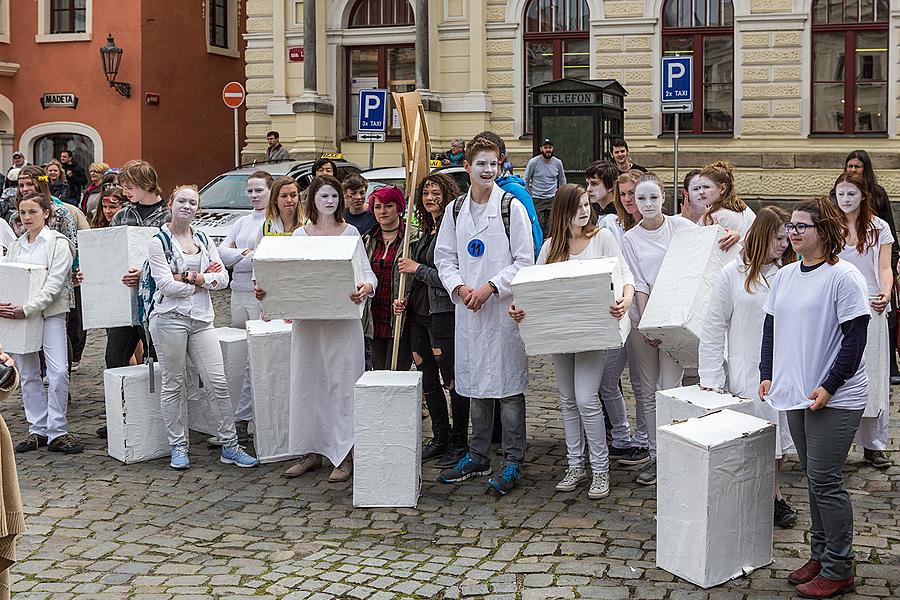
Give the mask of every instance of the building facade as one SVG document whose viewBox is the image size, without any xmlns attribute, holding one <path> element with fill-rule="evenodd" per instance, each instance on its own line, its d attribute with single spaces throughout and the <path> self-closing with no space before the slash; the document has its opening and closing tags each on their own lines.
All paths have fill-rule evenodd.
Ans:
<svg viewBox="0 0 900 600">
<path fill-rule="evenodd" d="M 263 154 L 266 130 L 280 130 L 282 143 L 298 156 L 336 150 L 363 166 L 368 162 L 369 145 L 355 142 L 359 88 L 382 87 L 395 91 L 422 90 L 434 150 L 445 150 L 452 138 L 466 138 L 488 127 L 505 137 L 515 165 L 523 165 L 532 152 L 529 88 L 562 77 L 581 79 L 615 79 L 627 89 L 625 133 L 636 162 L 656 169 L 670 181 L 673 177 L 673 117 L 660 113 L 661 56 L 690 54 L 694 62 L 694 111 L 681 119 L 679 166 L 686 169 L 724 158 L 738 166 L 738 186 L 744 196 L 787 199 L 827 192 L 850 150 L 861 148 L 870 151 L 881 183 L 896 197 L 900 189 L 900 0 L 248 0 L 246 71 L 248 97 L 246 158 Z M 398 130 L 389 127 L 387 142 L 376 144 L 375 165 L 401 165 Z"/>
<path fill-rule="evenodd" d="M 14 150 L 22 150 L 29 163 L 43 164 L 66 148 L 74 151 L 78 163 L 86 168 L 92 160 L 119 166 L 129 159 L 144 158 L 157 166 L 165 190 L 184 182 L 202 184 L 234 164 L 232 111 L 224 106 L 221 93 L 224 84 L 232 80 L 243 81 L 244 13 L 241 0 L 151 0 L 122 2 L 118 0 L 0 0 L 0 164 L 5 174 Z M 130 84 L 130 97 L 124 97 L 108 84 L 101 61 L 100 47 L 106 45 L 109 34 L 122 51 L 117 81 Z"/>
</svg>

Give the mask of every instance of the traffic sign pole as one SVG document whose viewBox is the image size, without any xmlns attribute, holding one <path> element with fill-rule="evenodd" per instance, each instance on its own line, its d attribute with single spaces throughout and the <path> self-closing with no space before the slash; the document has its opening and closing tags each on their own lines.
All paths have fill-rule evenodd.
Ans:
<svg viewBox="0 0 900 600">
<path fill-rule="evenodd" d="M 233 109 L 233 118 L 234 140 L 234 163 L 236 167 L 240 165 L 240 156 L 239 133 L 239 120 L 238 109 Z"/>
<path fill-rule="evenodd" d="M 364 89 L 359 91 L 359 111 L 357 129 L 357 142 L 369 142 L 369 170 L 374 167 L 374 150 L 376 142 L 385 142 L 387 103 L 387 89 Z"/>
<path fill-rule="evenodd" d="M 232 81 L 225 85 L 222 93 L 223 101 L 227 107 L 233 109 L 234 147 L 235 166 L 240 166 L 239 116 L 238 111 L 243 104 L 246 96 L 246 92 L 242 84 L 238 82 Z"/>
<path fill-rule="evenodd" d="M 691 113 L 693 109 L 693 84 L 692 80 L 693 64 L 692 56 L 663 56 L 661 62 L 662 85 L 661 90 L 661 113 L 674 113 L 674 132 L 673 149 L 674 153 L 673 196 L 673 214 L 679 214 L 679 192 L 678 165 L 680 113 Z"/>
<path fill-rule="evenodd" d="M 679 187 L 678 172 L 679 133 L 680 117 L 680 113 L 675 113 L 674 122 L 674 165 L 673 188 L 673 214 L 677 215 L 679 212 L 678 191 Z"/>
</svg>

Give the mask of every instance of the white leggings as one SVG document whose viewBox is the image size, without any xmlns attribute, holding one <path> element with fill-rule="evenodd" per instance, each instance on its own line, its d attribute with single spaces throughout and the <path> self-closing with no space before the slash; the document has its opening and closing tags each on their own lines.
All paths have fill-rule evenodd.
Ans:
<svg viewBox="0 0 900 600">
<path fill-rule="evenodd" d="M 244 329 L 248 320 L 258 320 L 261 312 L 259 303 L 256 299 L 254 292 L 233 291 L 231 293 L 231 304 L 232 326 L 240 329 Z M 249 421 L 253 419 L 253 407 L 249 357 L 246 364 L 241 397 L 237 408 L 234 413 L 234 421 Z"/>
<path fill-rule="evenodd" d="M 644 414 L 648 436 L 649 448 L 651 457 L 656 458 L 656 409 L 655 394 L 657 390 L 674 388 L 680 386 L 683 375 L 683 369 L 661 349 L 652 347 L 646 342 L 646 338 L 636 329 L 632 328 L 627 341 L 628 354 L 631 362 L 630 368 L 633 380 L 636 372 L 640 383 L 639 390 L 635 390 L 637 411 Z"/>
<path fill-rule="evenodd" d="M 608 448 L 606 442 L 603 411 L 597 393 L 603 373 L 604 356 L 605 352 L 601 350 L 567 354 L 553 354 L 552 358 L 557 379 L 569 467 L 582 467 L 584 455 L 584 437 L 587 437 L 592 472 L 607 472 L 609 468 Z"/>
<path fill-rule="evenodd" d="M 858 445 L 870 450 L 886 450 L 889 437 L 889 403 L 882 412 L 880 416 L 876 417 L 861 418 L 854 441 Z"/>
<path fill-rule="evenodd" d="M 46 436 L 51 442 L 58 437 L 68 433 L 67 416 L 66 417 L 69 391 L 68 360 L 66 325 L 66 314 L 43 318 L 43 347 L 49 384 L 45 395 L 41 376 L 40 359 L 38 352 L 15 355 L 14 359 L 19 369 L 24 407 L 30 433 Z"/>
</svg>

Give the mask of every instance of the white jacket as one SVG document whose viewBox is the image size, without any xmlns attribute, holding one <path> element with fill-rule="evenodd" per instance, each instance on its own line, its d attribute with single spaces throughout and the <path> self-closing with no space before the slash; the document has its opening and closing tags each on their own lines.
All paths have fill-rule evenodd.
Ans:
<svg viewBox="0 0 900 600">
<path fill-rule="evenodd" d="M 47 277 L 38 295 L 22 307 L 27 318 L 40 313 L 45 317 L 68 313 L 70 309 L 70 299 L 69 295 L 71 271 L 75 249 L 72 241 L 54 230 L 44 227 L 38 235 L 44 240 L 44 265 L 47 269 Z M 6 262 L 18 262 L 27 241 L 27 232 L 9 246 L 6 256 L 2 260 Z"/>
<path fill-rule="evenodd" d="M 440 278 L 455 305 L 455 367 L 457 391 L 463 396 L 479 398 L 501 398 L 523 393 L 528 384 L 527 360 L 517 323 L 508 317 L 507 309 L 512 300 L 510 283 L 520 268 L 534 264 L 534 251 L 531 224 L 524 206 L 514 198 L 510 205 L 510 240 L 507 236 L 501 215 L 502 188 L 494 184 L 490 198 L 478 221 L 474 222 L 470 207 L 470 192 L 466 196 L 455 222 L 450 204 L 439 231 L 435 254 L 435 260 Z M 461 284 L 477 289 L 489 281 L 500 291 L 491 295 L 477 313 L 467 309 L 458 295 L 452 291 Z"/>
</svg>

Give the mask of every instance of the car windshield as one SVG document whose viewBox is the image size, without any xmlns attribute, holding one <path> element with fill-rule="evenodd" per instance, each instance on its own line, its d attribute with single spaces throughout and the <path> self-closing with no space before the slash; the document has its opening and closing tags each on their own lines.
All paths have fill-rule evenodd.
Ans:
<svg viewBox="0 0 900 600">
<path fill-rule="evenodd" d="M 236 209 L 253 210 L 247 192 L 247 177 L 242 175 L 224 175 L 208 184 L 200 193 L 201 206 L 204 210 L 215 209 Z"/>
<path fill-rule="evenodd" d="M 386 185 L 393 185 L 405 191 L 405 178 L 398 178 L 396 179 L 387 177 L 383 178 L 373 177 L 369 182 L 366 194 L 367 198 L 376 188 Z M 462 193 L 466 193 L 470 185 L 469 174 L 463 170 L 455 170 L 453 171 L 444 171 L 444 173 L 450 176 L 456 183 Z M 362 175 L 366 178 L 366 173 Z"/>
</svg>

